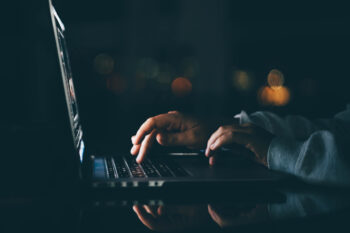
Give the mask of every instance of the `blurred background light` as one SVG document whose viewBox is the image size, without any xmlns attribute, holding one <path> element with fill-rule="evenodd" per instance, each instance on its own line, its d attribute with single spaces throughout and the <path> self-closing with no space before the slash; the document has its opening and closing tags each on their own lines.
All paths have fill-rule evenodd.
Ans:
<svg viewBox="0 0 350 233">
<path fill-rule="evenodd" d="M 110 55 L 103 53 L 99 54 L 94 58 L 94 60 L 93 65 L 96 72 L 101 75 L 106 75 L 112 73 L 114 68 L 115 63 L 113 58 Z"/>
<path fill-rule="evenodd" d="M 255 81 L 252 75 L 246 71 L 242 70 L 237 70 L 233 72 L 232 79 L 233 85 L 237 90 L 242 91 L 248 91 L 252 90 Z"/>
<path fill-rule="evenodd" d="M 159 73 L 157 77 L 157 81 L 162 84 L 167 84 L 167 85 L 171 83 L 172 77 L 174 77 L 174 73 L 173 69 L 170 64 L 164 63 L 162 64 L 160 64 L 160 69 Z"/>
<path fill-rule="evenodd" d="M 184 97 L 190 94 L 192 90 L 192 84 L 188 79 L 181 77 L 177 77 L 179 78 L 174 79 L 171 85 L 171 89 L 174 95 L 178 97 Z"/>
<path fill-rule="evenodd" d="M 124 93 L 125 92 L 127 88 L 127 84 L 126 79 L 122 77 L 118 74 L 114 74 L 112 75 L 106 79 L 106 85 L 107 89 L 113 92 L 114 93 L 119 95 Z"/>
<path fill-rule="evenodd" d="M 288 104 L 290 100 L 290 93 L 289 89 L 283 86 L 273 88 L 268 86 L 263 86 L 265 87 L 261 87 L 258 93 L 258 98 L 259 102 L 263 105 L 282 106 L 284 106 Z"/>
<path fill-rule="evenodd" d="M 153 79 L 157 77 L 159 73 L 159 66 L 157 62 L 153 59 L 151 58 L 143 58 L 138 61 L 136 69 L 136 74 L 137 76 L 149 79 Z"/>
<path fill-rule="evenodd" d="M 187 57 L 183 59 L 181 63 L 181 70 L 184 77 L 188 78 L 192 78 L 198 74 L 199 72 L 199 62 L 193 57 Z"/>
<path fill-rule="evenodd" d="M 269 73 L 267 79 L 268 83 L 270 87 L 278 87 L 283 86 L 284 82 L 284 76 L 282 72 L 277 69 L 272 69 Z"/>
<path fill-rule="evenodd" d="M 347 81 L 350 47 L 349 21 L 345 20 L 347 15 L 332 17 L 328 14 L 329 4 L 325 7 L 325 11 L 317 17 L 318 11 L 305 11 L 305 18 L 298 14 L 286 15 L 284 10 L 276 6 L 267 6 L 264 2 L 261 7 L 253 8 L 248 4 L 243 10 L 244 1 L 225 0 L 220 2 L 209 0 L 192 1 L 184 0 L 168 1 L 102 0 L 97 3 L 81 0 L 71 1 L 64 0 L 56 2 L 62 6 L 57 8 L 67 28 L 67 37 L 77 89 L 77 95 L 84 120 L 90 124 L 86 134 L 91 140 L 101 141 L 113 139 L 114 144 L 117 133 L 120 140 L 124 140 L 125 135 L 133 132 L 146 117 L 174 109 L 198 115 L 230 117 L 243 109 L 249 112 L 264 110 L 271 110 L 279 114 L 300 114 L 310 118 L 325 117 L 343 108 L 350 100 Z M 284 12 L 277 18 L 276 12 Z M 84 4 L 84 11 L 79 10 Z"/>
</svg>

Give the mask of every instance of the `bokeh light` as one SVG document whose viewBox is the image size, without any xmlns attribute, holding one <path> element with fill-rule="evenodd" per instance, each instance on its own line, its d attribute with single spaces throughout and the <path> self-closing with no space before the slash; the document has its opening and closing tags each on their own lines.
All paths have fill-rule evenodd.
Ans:
<svg viewBox="0 0 350 233">
<path fill-rule="evenodd" d="M 284 76 L 282 72 L 276 69 L 272 69 L 269 73 L 267 79 L 269 86 L 274 88 L 275 87 L 279 87 L 283 86 L 284 82 Z"/>
<path fill-rule="evenodd" d="M 242 91 L 249 91 L 253 88 L 254 84 L 254 80 L 253 76 L 249 73 L 243 70 L 237 70 L 233 72 L 232 80 L 233 84 L 233 85 L 237 90 Z"/>
<path fill-rule="evenodd" d="M 174 72 L 172 66 L 166 63 L 162 63 L 164 64 L 160 64 L 160 70 L 158 75 L 157 78 L 158 83 L 163 84 L 169 85 L 171 82 L 172 77 L 174 77 Z"/>
<path fill-rule="evenodd" d="M 119 95 L 124 93 L 126 91 L 127 87 L 127 83 L 125 79 L 119 75 L 117 74 L 113 74 L 113 75 L 107 78 L 106 81 L 106 85 L 107 89 Z"/>
<path fill-rule="evenodd" d="M 181 62 L 181 73 L 182 73 L 184 77 L 188 78 L 192 78 L 198 74 L 199 72 L 199 62 L 193 57 L 185 57 Z"/>
<path fill-rule="evenodd" d="M 138 61 L 136 71 L 136 75 L 139 77 L 141 77 L 149 79 L 153 79 L 157 77 L 159 73 L 159 66 L 157 62 L 154 59 L 150 58 L 143 58 Z"/>
<path fill-rule="evenodd" d="M 174 95 L 178 97 L 182 97 L 186 96 L 190 94 L 192 90 L 192 86 L 191 82 L 187 79 L 183 77 L 179 77 L 175 79 L 174 79 L 171 85 L 171 89 Z"/>
<path fill-rule="evenodd" d="M 290 92 L 288 88 L 283 86 L 273 88 L 268 86 L 263 86 L 265 87 L 261 87 L 258 93 L 258 98 L 259 102 L 263 105 L 283 106 L 284 106 L 288 104 L 290 100 Z"/>
<path fill-rule="evenodd" d="M 113 58 L 110 55 L 102 53 L 103 54 L 98 54 L 94 59 L 93 65 L 95 70 L 98 74 L 105 75 L 111 74 L 113 71 L 115 63 Z"/>
</svg>

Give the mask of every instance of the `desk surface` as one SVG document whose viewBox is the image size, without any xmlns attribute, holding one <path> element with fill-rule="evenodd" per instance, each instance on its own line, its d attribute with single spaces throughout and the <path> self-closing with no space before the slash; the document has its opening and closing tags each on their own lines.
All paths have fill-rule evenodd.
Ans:
<svg viewBox="0 0 350 233">
<path fill-rule="evenodd" d="M 255 202 L 252 193 L 246 193 L 252 197 L 245 199 L 237 199 L 236 195 L 232 192 L 232 201 L 228 198 L 219 199 L 206 196 L 200 200 L 196 199 L 170 200 L 164 201 L 160 198 L 139 201 L 135 199 L 131 200 L 125 200 L 120 198 L 104 200 L 93 200 L 76 189 L 61 188 L 52 190 L 46 194 L 28 197 L 4 197 L 0 199 L 0 226 L 1 232 L 148 232 L 152 230 L 164 232 L 174 231 L 179 232 L 213 232 L 230 231 L 257 232 L 291 232 L 322 231 L 349 232 L 350 202 L 350 192 L 330 190 L 310 190 L 306 189 L 278 190 L 278 195 L 270 199 L 259 198 L 259 191 Z M 217 195 L 223 195 L 222 191 L 218 191 Z"/>
</svg>

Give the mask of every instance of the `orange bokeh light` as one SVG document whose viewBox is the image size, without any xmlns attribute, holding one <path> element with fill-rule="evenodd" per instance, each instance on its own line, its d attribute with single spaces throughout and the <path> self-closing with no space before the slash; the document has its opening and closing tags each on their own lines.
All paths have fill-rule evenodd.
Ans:
<svg viewBox="0 0 350 233">
<path fill-rule="evenodd" d="M 288 88 L 282 86 L 278 87 L 271 88 L 271 87 L 266 86 L 261 88 L 260 89 L 258 93 L 258 98 L 261 103 L 261 104 L 266 105 L 283 106 L 289 103 L 290 99 L 290 92 Z"/>
<path fill-rule="evenodd" d="M 173 81 L 171 85 L 171 89 L 174 95 L 179 97 L 183 97 L 189 94 L 192 90 L 192 86 L 191 82 L 187 79 L 182 77 L 179 77 L 174 80 Z"/>
</svg>

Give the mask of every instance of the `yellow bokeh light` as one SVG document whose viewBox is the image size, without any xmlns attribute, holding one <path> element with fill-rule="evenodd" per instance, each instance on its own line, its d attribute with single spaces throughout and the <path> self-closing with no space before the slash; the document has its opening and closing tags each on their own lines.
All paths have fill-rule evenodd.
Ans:
<svg viewBox="0 0 350 233">
<path fill-rule="evenodd" d="M 284 82 L 284 76 L 282 72 L 276 69 L 272 69 L 269 73 L 267 79 L 268 83 L 270 87 L 279 87 L 283 86 Z"/>
<path fill-rule="evenodd" d="M 192 86 L 191 82 L 187 79 L 182 77 L 177 77 L 179 78 L 174 79 L 171 85 L 171 89 L 174 95 L 178 97 L 183 97 L 189 94 L 192 90 Z"/>
<path fill-rule="evenodd" d="M 248 72 L 241 70 L 237 70 L 233 72 L 233 84 L 236 89 L 243 91 L 248 91 L 252 89 L 254 82 L 253 78 Z"/>
<path fill-rule="evenodd" d="M 97 55 L 94 59 L 94 68 L 96 72 L 102 75 L 106 75 L 112 73 L 112 72 L 114 68 L 114 60 L 110 55 L 102 53 L 102 54 Z"/>
<path fill-rule="evenodd" d="M 260 103 L 264 105 L 283 106 L 284 106 L 289 103 L 290 99 L 290 92 L 288 88 L 281 86 L 272 88 L 268 86 L 263 86 L 265 87 L 261 87 L 258 93 L 258 98 Z"/>
</svg>

